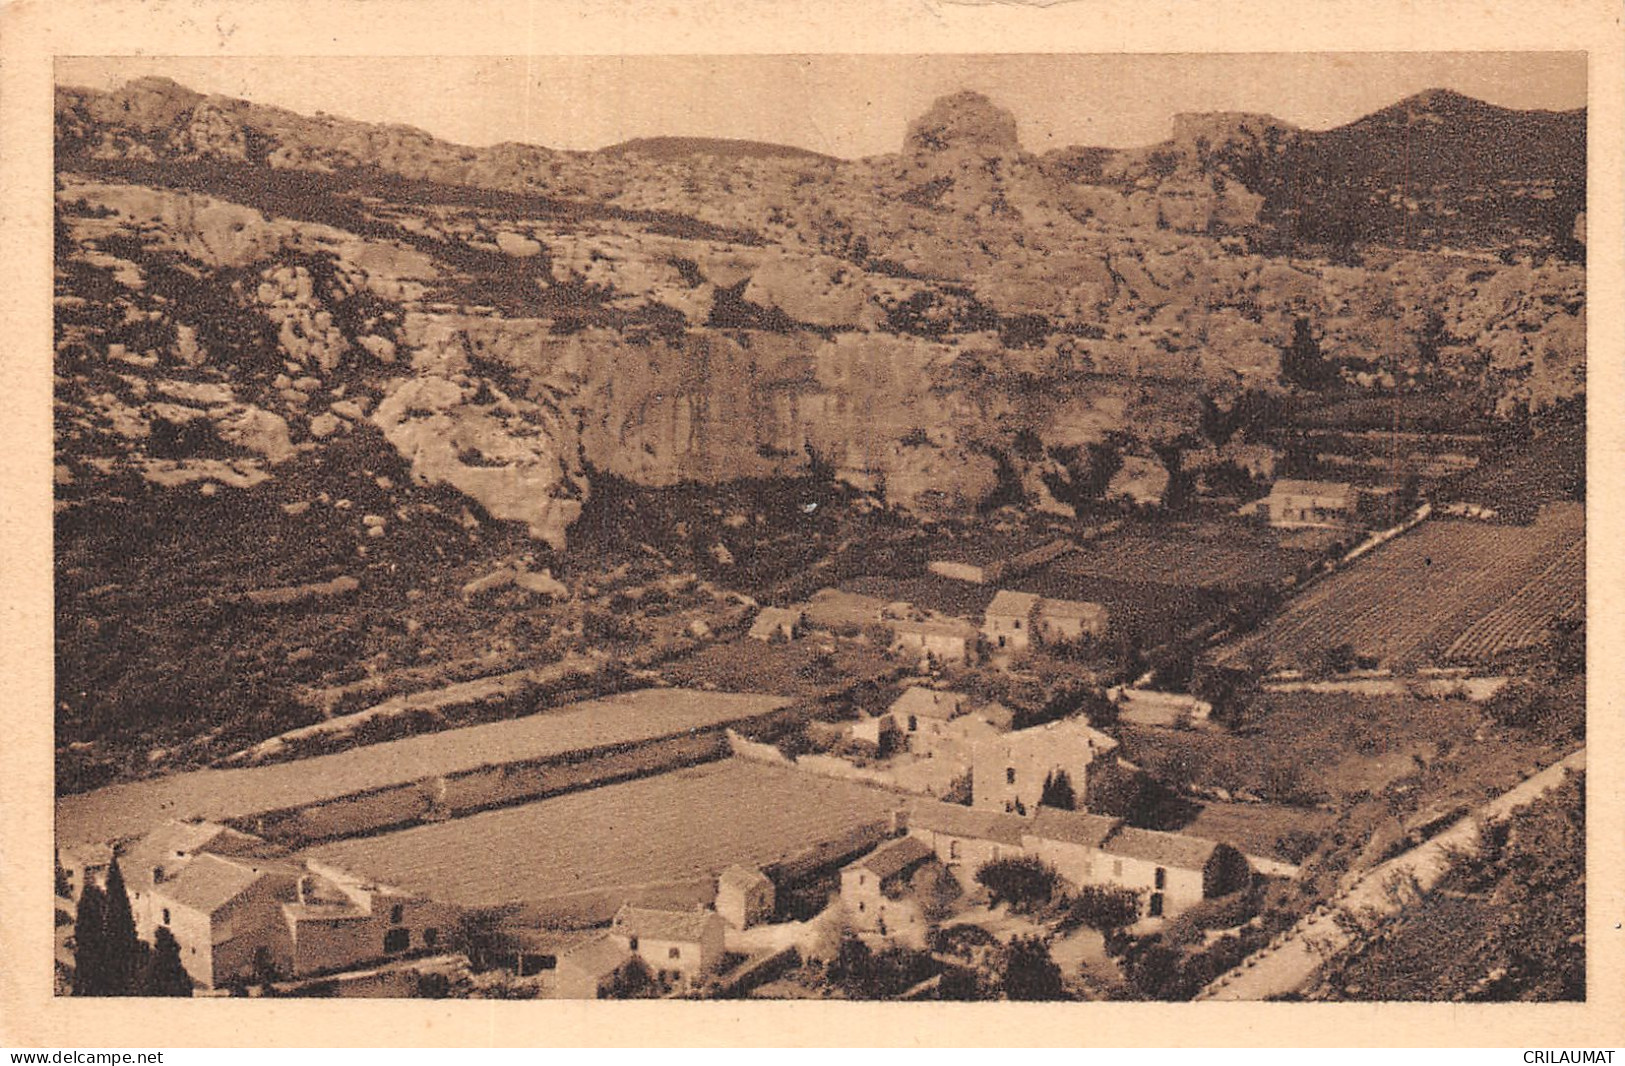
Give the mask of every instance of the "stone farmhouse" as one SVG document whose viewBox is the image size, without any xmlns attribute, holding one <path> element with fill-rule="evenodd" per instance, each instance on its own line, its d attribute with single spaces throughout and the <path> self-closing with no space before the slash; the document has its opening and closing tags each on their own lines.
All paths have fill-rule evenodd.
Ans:
<svg viewBox="0 0 1625 1066">
<path fill-rule="evenodd" d="M 1019 652 L 1028 648 L 1032 641 L 1032 632 L 1040 599 L 1036 594 L 1000 589 L 984 612 L 983 632 L 994 654 Z"/>
<path fill-rule="evenodd" d="M 841 902 L 848 926 L 856 931 L 880 935 L 909 946 L 924 947 L 927 928 L 924 912 L 912 895 L 913 880 L 924 868 L 938 864 L 932 846 L 913 836 L 907 836 L 885 843 L 841 870 Z"/>
<path fill-rule="evenodd" d="M 1145 830 L 1127 826 L 1121 820 L 1085 812 L 1040 808 L 1035 815 L 1026 818 L 938 802 L 921 801 L 908 808 L 906 835 L 926 847 L 967 890 L 973 886 L 976 873 L 986 862 L 1032 856 L 1046 863 L 1072 886 L 1097 885 L 1125 888 L 1138 893 L 1144 919 L 1173 917 L 1204 899 L 1204 870 L 1219 842 L 1180 833 Z M 1253 870 L 1290 878 L 1298 869 L 1271 859 L 1247 856 Z M 843 871 L 843 901 L 861 898 L 847 895 L 847 876 Z M 848 901 L 848 917 L 854 909 Z"/>
<path fill-rule="evenodd" d="M 888 621 L 893 631 L 892 650 L 896 653 L 916 656 L 922 660 L 929 659 L 942 664 L 964 664 L 972 662 L 978 650 L 978 631 L 967 622 L 942 616 L 923 618 L 901 618 Z"/>
<path fill-rule="evenodd" d="M 1342 528 L 1354 522 L 1359 502 L 1359 491 L 1347 483 L 1282 478 L 1273 484 L 1270 495 L 1244 508 L 1247 512 L 1256 511 L 1272 526 L 1287 528 Z"/>
<path fill-rule="evenodd" d="M 796 640 L 805 629 L 806 620 L 804 612 L 796 609 L 777 607 L 764 607 L 757 615 L 748 632 L 751 639 L 767 642 L 786 642 Z"/>
<path fill-rule="evenodd" d="M 1115 739 L 1077 719 L 1066 719 L 1003 734 L 979 742 L 973 747 L 971 760 L 973 805 L 977 809 L 1022 814 L 1037 810 L 1047 777 L 1065 770 L 1077 795 L 1085 795 L 1092 770 L 1102 761 L 1112 757 L 1118 745 Z"/>
<path fill-rule="evenodd" d="M 1108 618 L 1107 609 L 1096 603 L 1046 598 L 1035 594 L 1001 589 L 985 610 L 982 633 L 994 655 L 1011 654 L 1026 650 L 1035 642 L 1077 641 L 1087 636 L 1098 637 L 1106 633 Z"/>
<path fill-rule="evenodd" d="M 621 944 L 627 954 L 639 956 L 659 980 L 679 988 L 690 988 L 719 965 L 725 950 L 725 922 L 716 912 L 708 909 L 670 910 L 638 907 L 627 904 L 617 912 L 611 925 L 611 937 Z"/>
<path fill-rule="evenodd" d="M 366 881 L 334 867 L 298 860 L 274 844 L 215 823 L 171 821 L 131 845 L 121 857 L 138 936 L 150 942 L 160 927 L 167 928 L 180 946 L 182 963 L 196 984 L 205 989 L 268 975 L 289 978 L 336 971 L 395 957 L 444 949 L 458 918 L 457 910 L 387 886 Z"/>
<path fill-rule="evenodd" d="M 968 700 L 962 694 L 911 685 L 890 707 L 888 713 L 910 750 L 924 753 L 947 732 L 950 722 L 963 714 Z"/>
</svg>

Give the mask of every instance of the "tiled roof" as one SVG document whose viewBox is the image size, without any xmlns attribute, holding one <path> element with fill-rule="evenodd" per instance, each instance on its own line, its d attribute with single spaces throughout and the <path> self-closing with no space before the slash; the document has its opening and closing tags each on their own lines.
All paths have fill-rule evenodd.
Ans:
<svg viewBox="0 0 1625 1066">
<path fill-rule="evenodd" d="M 557 958 L 559 967 L 568 965 L 594 977 L 602 977 L 612 973 L 628 959 L 628 953 L 616 939 L 607 934 L 601 934 L 558 953 Z"/>
<path fill-rule="evenodd" d="M 1026 618 L 1030 616 L 1041 598 L 1037 594 L 1008 590 L 1000 590 L 986 609 L 986 615 L 991 616 Z"/>
<path fill-rule="evenodd" d="M 1019 847 L 1026 824 L 1026 819 L 1001 812 L 975 809 L 952 803 L 922 801 L 908 809 L 909 827 L 966 839 L 986 840 Z"/>
<path fill-rule="evenodd" d="M 1142 860 L 1166 867 L 1200 871 L 1216 846 L 1214 842 L 1174 833 L 1147 830 L 1130 827 L 1123 827 L 1105 842 L 1102 850 L 1108 853 Z"/>
<path fill-rule="evenodd" d="M 627 903 L 616 913 L 613 923 L 615 931 L 629 936 L 685 942 L 698 942 L 702 940 L 709 926 L 721 919 L 711 910 L 667 910 L 636 907 Z"/>
<path fill-rule="evenodd" d="M 286 854 L 286 850 L 257 837 L 234 830 L 214 822 L 171 820 L 159 825 L 124 851 L 121 857 L 121 868 L 130 884 L 144 889 L 152 886 L 154 867 L 161 868 L 172 878 L 197 856 L 203 854 L 269 857 Z"/>
<path fill-rule="evenodd" d="M 1084 740 L 1088 747 L 1098 754 L 1105 754 L 1117 749 L 1118 741 L 1113 737 L 1090 726 L 1081 718 L 1067 718 L 1004 734 L 998 740 L 1008 745 L 1027 745 L 1048 742 L 1055 742 L 1075 737 Z"/>
<path fill-rule="evenodd" d="M 1297 496 L 1331 500 L 1343 504 L 1351 504 L 1354 493 L 1352 486 L 1346 483 L 1283 478 L 1276 481 L 1272 486 L 1270 495 L 1274 497 L 1283 496 Z"/>
<path fill-rule="evenodd" d="M 968 623 L 956 620 L 938 618 L 928 620 L 900 619 L 887 622 L 897 634 L 909 633 L 924 636 L 940 636 L 970 640 L 974 640 L 977 635 L 976 629 Z"/>
<path fill-rule="evenodd" d="M 1060 810 L 1041 806 L 1033 818 L 1024 821 L 1026 835 L 1037 839 L 1099 848 L 1119 824 L 1116 819 L 1084 812 Z"/>
<path fill-rule="evenodd" d="M 305 903 L 290 902 L 283 904 L 282 910 L 288 921 L 292 923 L 309 920 L 315 921 L 360 920 L 371 919 L 370 912 L 352 903 L 325 902 Z"/>
<path fill-rule="evenodd" d="M 736 864 L 730 866 L 719 875 L 719 884 L 724 884 L 740 888 L 751 888 L 765 883 L 771 885 L 771 880 L 758 869 L 749 868 Z"/>
<path fill-rule="evenodd" d="M 162 884 L 155 890 L 177 904 L 211 916 L 262 879 L 280 874 L 290 879 L 297 877 L 297 870 L 288 867 L 253 864 L 225 859 L 211 854 L 197 856 L 174 880 Z"/>
<path fill-rule="evenodd" d="M 1089 619 L 1104 618 L 1108 612 L 1100 603 L 1059 599 L 1044 599 L 1042 606 L 1042 613 L 1047 616 L 1056 617 L 1072 617 Z"/>
<path fill-rule="evenodd" d="M 901 838 L 883 845 L 851 865 L 863 867 L 883 880 L 905 872 L 934 856 L 934 850 L 918 838 L 909 836 Z"/>
</svg>

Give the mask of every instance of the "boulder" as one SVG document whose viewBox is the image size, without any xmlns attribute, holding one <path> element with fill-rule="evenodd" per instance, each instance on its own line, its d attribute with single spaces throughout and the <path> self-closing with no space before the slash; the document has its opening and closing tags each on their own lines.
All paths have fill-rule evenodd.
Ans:
<svg viewBox="0 0 1625 1066">
<path fill-rule="evenodd" d="M 505 254 L 520 258 L 530 258 L 538 255 L 544 250 L 540 242 L 520 234 L 509 231 L 499 231 L 496 236 L 496 247 Z"/>
</svg>

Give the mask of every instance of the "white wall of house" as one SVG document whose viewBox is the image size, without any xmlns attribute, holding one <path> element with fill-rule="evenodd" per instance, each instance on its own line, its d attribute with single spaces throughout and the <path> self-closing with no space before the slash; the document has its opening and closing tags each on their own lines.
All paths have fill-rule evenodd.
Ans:
<svg viewBox="0 0 1625 1066">
<path fill-rule="evenodd" d="M 1154 861 L 1113 854 L 1104 854 L 1099 865 L 1108 882 L 1141 892 L 1142 915 L 1155 918 L 1160 907 L 1162 918 L 1177 915 L 1203 899 L 1203 871 L 1161 866 Z"/>
<path fill-rule="evenodd" d="M 1029 648 L 1032 638 L 1032 618 L 1023 616 L 994 614 L 989 613 L 984 620 L 984 633 L 994 654 L 1018 652 Z"/>
<path fill-rule="evenodd" d="M 1026 836 L 1022 839 L 1026 851 L 1052 866 L 1062 877 L 1075 886 L 1080 886 L 1100 883 L 1102 869 L 1110 869 L 1109 864 L 1104 864 L 1105 855 L 1095 848 L 1070 842 L 1052 840 Z"/>
</svg>

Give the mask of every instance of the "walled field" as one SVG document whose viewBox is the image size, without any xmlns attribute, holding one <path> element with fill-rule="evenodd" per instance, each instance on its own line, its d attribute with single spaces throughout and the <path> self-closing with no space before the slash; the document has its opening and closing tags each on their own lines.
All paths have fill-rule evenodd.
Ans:
<svg viewBox="0 0 1625 1066">
<path fill-rule="evenodd" d="M 1216 659 L 1227 666 L 1266 661 L 1270 668 L 1315 671 L 1323 667 L 1328 650 L 1348 644 L 1356 656 L 1399 671 L 1436 662 L 1483 663 L 1505 652 L 1539 641 L 1555 620 L 1584 611 L 1584 517 L 1578 505 L 1550 507 L 1530 526 L 1447 520 L 1428 522 L 1342 571 L 1311 585 L 1262 628 L 1221 648 Z"/>
<path fill-rule="evenodd" d="M 861 784 L 812 776 L 795 770 L 731 760 L 369 838 L 323 845 L 303 854 L 445 901 L 470 907 L 522 903 L 545 906 L 549 901 L 587 893 L 635 895 L 645 886 L 706 880 L 733 862 L 763 866 L 886 821 L 899 804 L 895 795 Z"/>
<path fill-rule="evenodd" d="M 113 841 L 139 834 L 167 818 L 233 819 L 316 805 L 357 794 L 380 795 L 391 788 L 495 766 L 612 747 L 629 749 L 661 737 L 684 736 L 763 716 L 787 705 L 788 699 L 766 695 L 650 689 L 570 705 L 521 718 L 442 731 L 289 762 L 247 768 L 209 769 L 137 781 L 61 798 L 56 805 L 58 843 Z"/>
</svg>

